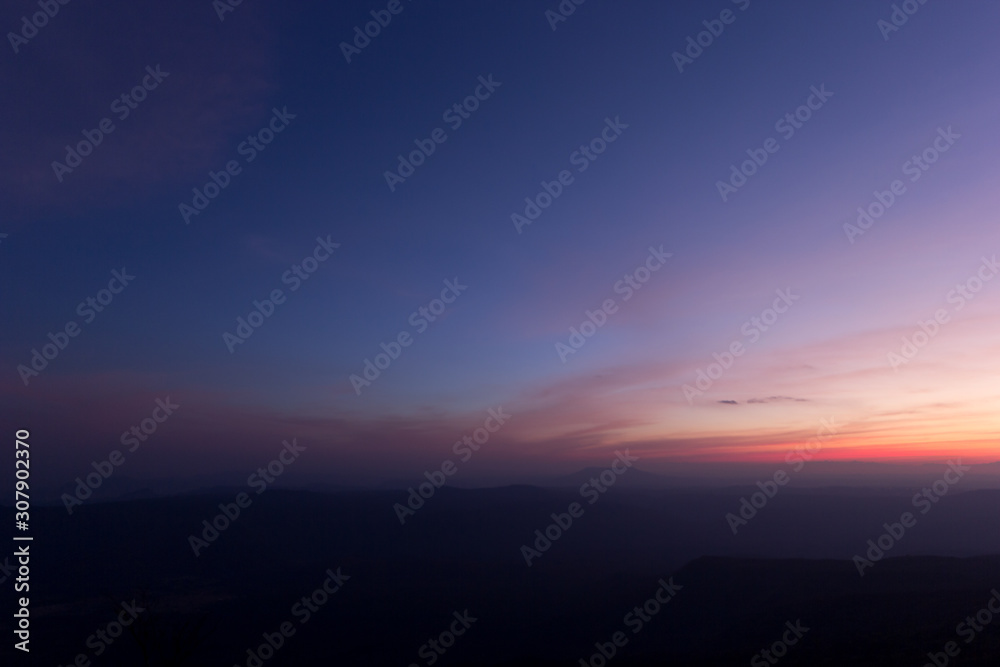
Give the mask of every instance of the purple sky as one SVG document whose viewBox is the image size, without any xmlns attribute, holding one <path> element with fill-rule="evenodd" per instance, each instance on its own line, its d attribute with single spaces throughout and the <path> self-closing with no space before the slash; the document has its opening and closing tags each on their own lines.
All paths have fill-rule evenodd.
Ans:
<svg viewBox="0 0 1000 667">
<path fill-rule="evenodd" d="M 66 484 L 121 445 L 121 434 L 151 415 L 158 397 L 181 405 L 126 461 L 121 474 L 136 478 L 245 475 L 275 455 L 287 437 L 308 445 L 309 475 L 335 483 L 396 479 L 432 468 L 500 406 L 511 415 L 470 462 L 469 477 L 520 479 L 602 463 L 621 447 L 642 453 L 650 469 L 665 461 L 780 460 L 830 418 L 843 426 L 821 453 L 829 460 L 996 460 L 998 341 L 998 172 L 996 2 L 923 4 L 897 31 L 879 29 L 893 12 L 892 3 L 714 2 L 678 8 L 660 3 L 586 3 L 553 29 L 541 4 L 525 2 L 409 3 L 348 63 L 340 46 L 379 8 L 365 3 L 243 3 L 221 20 L 209 2 L 127 3 L 75 0 L 0 60 L 0 75 L 12 98 L 0 127 L 3 218 L 0 242 L 4 422 L 46 444 L 37 476 L 51 485 Z M 282 301 L 245 342 L 227 345 L 225 336 L 278 288 Z M 71 173 L 53 166 L 106 118 L 115 126 Z M 70 321 L 80 330 L 36 375 L 21 369 Z M 354 379 L 400 334 L 409 342 L 369 385 Z M 233 160 L 225 187 L 195 216 L 180 210 Z M 90 318 L 86 306 L 123 267 L 136 278 Z M 706 22 L 725 29 L 680 71 L 675 63 Z M 0 11 L 0 25 L 15 32 L 38 5 L 20 1 Z M 545 182 L 558 196 L 527 225 L 526 198 L 544 203 Z M 398 162 L 421 145 L 435 148 L 410 175 Z M 865 230 L 857 226 L 858 209 L 893 201 Z M 148 87 L 123 119 L 119 101 L 145 79 Z M 572 333 L 613 299 L 590 337 Z M 153 88 L 148 70 L 167 72 Z M 388 187 L 386 171 L 406 175 Z M 427 143 L 439 127 L 447 140 Z"/>
</svg>

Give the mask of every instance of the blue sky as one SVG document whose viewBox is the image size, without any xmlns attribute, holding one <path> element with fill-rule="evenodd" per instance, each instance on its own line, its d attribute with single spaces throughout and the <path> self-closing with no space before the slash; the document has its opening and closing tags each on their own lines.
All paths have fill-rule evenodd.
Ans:
<svg viewBox="0 0 1000 667">
<path fill-rule="evenodd" d="M 422 467 L 497 404 L 523 415 L 500 433 L 494 464 L 512 474 L 588 462 L 623 444 L 644 448 L 651 458 L 751 457 L 810 435 L 821 417 L 835 414 L 850 425 L 837 458 L 931 457 L 960 449 L 990 459 L 998 394 L 983 379 L 995 362 L 996 285 L 988 284 L 912 361 L 894 371 L 886 356 L 947 301 L 947 294 L 996 252 L 997 134 L 994 127 L 995 2 L 926 3 L 886 41 L 876 23 L 892 13 L 891 3 L 689 3 L 584 3 L 553 31 L 544 13 L 555 2 L 403 3 L 403 10 L 348 64 L 338 46 L 382 4 L 241 4 L 221 22 L 208 2 L 108 4 L 76 0 L 0 64 L 2 76 L 17 96 L 2 125 L 5 216 L 2 242 L 4 401 L 67 453 L 48 475 L 54 483 L 106 452 L 155 398 L 169 394 L 185 406 L 163 430 L 160 451 L 129 463 L 132 475 L 183 475 L 240 469 L 296 432 L 315 444 L 317 471 L 375 479 Z M 17 369 L 124 265 L 138 277 L 26 387 Z M 674 255 L 565 365 L 554 348 L 646 258 L 652 245 Z M 359 397 L 348 380 L 391 339 L 412 328 L 407 319 L 456 278 L 469 288 Z M 158 64 L 170 75 L 61 183 L 50 165 L 110 113 L 110 104 Z M 341 245 L 232 355 L 221 339 L 316 246 L 317 236 Z M 774 300 L 775 290 L 791 288 L 802 297 L 692 405 L 681 392 Z M 872 228 L 851 243 L 842 226 L 897 178 L 908 188 Z M 243 169 L 205 210 L 185 225 L 177 207 L 234 158 Z M 537 220 L 517 234 L 510 217 L 566 168 L 575 180 Z M 383 174 L 438 127 L 449 137 L 393 192 Z M 671 56 L 727 8 L 736 19 L 681 74 Z M 723 203 L 716 184 L 771 136 L 781 147 Z M 914 183 L 901 168 L 949 126 L 960 138 Z M 570 155 L 599 135 L 610 117 L 628 126 L 584 172 L 577 172 Z M 276 107 L 296 117 L 248 164 L 237 146 L 267 125 Z M 474 92 L 482 75 L 501 84 L 457 130 L 441 114 Z M 834 93 L 790 139 L 774 123 L 806 102 L 814 85 Z M 34 5 L 21 2 L 4 9 L 0 22 L 13 30 Z M 179 463 L 189 450 L 201 452 L 197 467 Z M 802 400 L 746 401 L 777 396 Z"/>
</svg>

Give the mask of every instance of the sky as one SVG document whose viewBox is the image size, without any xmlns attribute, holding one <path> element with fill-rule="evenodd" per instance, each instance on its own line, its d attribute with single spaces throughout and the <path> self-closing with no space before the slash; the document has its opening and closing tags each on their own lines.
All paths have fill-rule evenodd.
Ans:
<svg viewBox="0 0 1000 667">
<path fill-rule="evenodd" d="M 461 462 L 463 479 L 514 480 L 605 464 L 627 447 L 652 471 L 674 462 L 777 462 L 811 438 L 823 437 L 819 460 L 996 462 L 1000 372 L 997 189 L 1000 136 L 995 127 L 998 4 L 987 0 L 891 4 L 858 0 L 836 3 L 745 0 L 690 3 L 528 1 L 275 3 L 73 1 L 26 28 L 39 4 L 20 0 L 0 9 L 7 45 L 0 62 L 4 90 L 0 256 L 3 419 L 7 433 L 26 428 L 43 449 L 35 475 L 52 486 L 68 483 L 119 449 L 126 459 L 119 474 L 135 478 L 244 478 L 294 438 L 307 449 L 298 479 L 357 485 L 418 476 L 450 459 Z M 460 460 L 454 444 L 483 430 L 476 449 Z M 145 420 L 147 430 L 132 451 L 124 441 Z"/>
</svg>

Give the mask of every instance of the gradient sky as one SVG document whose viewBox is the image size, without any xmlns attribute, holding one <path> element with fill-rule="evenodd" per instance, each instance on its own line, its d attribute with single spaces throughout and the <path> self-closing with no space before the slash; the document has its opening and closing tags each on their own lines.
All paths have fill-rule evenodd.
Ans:
<svg viewBox="0 0 1000 667">
<path fill-rule="evenodd" d="M 928 2 L 886 40 L 876 23 L 892 14 L 891 2 L 779 2 L 617 3 L 589 0 L 553 30 L 544 14 L 556 1 L 411 2 L 348 64 L 339 45 L 386 3 L 244 2 L 220 21 L 210 1 L 157 3 L 74 0 L 25 44 L 0 56 L 4 90 L 0 259 L 4 423 L 44 444 L 36 475 L 54 485 L 68 482 L 120 445 L 118 437 L 168 396 L 181 406 L 127 462 L 123 473 L 138 478 L 249 474 L 293 436 L 308 446 L 308 475 L 338 483 L 412 477 L 452 457 L 451 444 L 482 425 L 492 407 L 514 415 L 467 466 L 465 476 L 521 477 L 603 464 L 622 446 L 641 454 L 648 470 L 665 461 L 780 460 L 832 418 L 842 426 L 820 457 L 839 460 L 997 460 L 1000 280 L 987 282 L 960 310 L 953 292 L 1000 251 L 998 167 L 996 1 Z M 221 337 L 276 287 L 288 300 L 232 354 Z M 117 127 L 74 172 L 57 181 L 51 164 L 107 116 Z M 391 192 L 383 174 L 439 126 L 449 136 L 414 174 Z M 575 180 L 537 220 L 517 233 L 510 216 L 567 168 Z M 234 158 L 243 171 L 187 225 L 177 207 Z M 82 332 L 26 387 L 17 369 L 72 319 Z M 414 342 L 359 396 L 348 380 L 403 330 Z M 619 310 L 563 364 L 555 346 L 609 297 Z M 851 242 L 843 227 L 897 178 L 907 187 L 882 218 Z M 724 203 L 716 184 L 773 136 L 781 148 Z M 726 8 L 736 18 L 681 74 L 671 56 Z M 76 305 L 101 290 L 122 266 L 137 277 L 92 323 L 84 324 Z M 736 340 L 746 353 L 690 403 L 681 390 Z M 269 122 L 275 107 L 296 116 L 252 163 L 240 156 L 238 145 Z M 469 288 L 419 335 L 408 319 L 455 278 Z M 341 245 L 296 292 L 280 277 L 314 250 L 318 236 Z M 893 369 L 887 358 L 942 308 L 949 319 L 910 362 Z M 122 121 L 108 107 L 158 64 L 169 75 Z M 441 117 L 490 75 L 502 85 L 455 131 Z M 659 247 L 673 255 L 628 302 L 613 288 Z M 570 155 L 601 133 L 608 117 L 629 127 L 581 174 Z M 914 183 L 902 170 L 947 128 L 961 137 Z M 814 85 L 834 93 L 790 139 L 774 123 L 806 102 Z M 788 288 L 799 298 L 753 343 L 742 328 Z M 38 6 L 19 0 L 0 11 L 5 34 Z"/>
</svg>

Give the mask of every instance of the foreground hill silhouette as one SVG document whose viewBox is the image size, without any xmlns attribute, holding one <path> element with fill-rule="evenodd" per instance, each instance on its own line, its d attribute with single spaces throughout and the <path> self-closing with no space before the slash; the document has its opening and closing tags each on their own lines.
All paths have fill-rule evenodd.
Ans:
<svg viewBox="0 0 1000 667">
<path fill-rule="evenodd" d="M 909 492 L 820 490 L 779 494 L 735 536 L 724 519 L 748 489 L 673 492 L 620 488 L 603 495 L 528 567 L 520 549 L 581 495 L 573 489 L 505 488 L 468 491 L 443 488 L 401 526 L 392 505 L 405 501 L 405 492 L 317 493 L 271 490 L 259 496 L 196 557 L 187 539 L 235 498 L 236 489 L 191 496 L 84 505 L 69 516 L 60 506 L 36 509 L 32 567 L 33 661 L 66 666 L 83 652 L 97 665 L 144 665 L 140 643 L 154 665 L 247 665 L 247 651 L 289 621 L 297 630 L 264 665 L 429 665 L 420 649 L 464 612 L 476 620 L 434 664 L 444 665 L 578 665 L 621 630 L 629 638 L 609 665 L 746 665 L 798 621 L 808 630 L 780 661 L 784 665 L 923 665 L 949 641 L 959 641 L 962 653 L 950 665 L 995 665 L 1000 651 L 1000 616 L 968 645 L 956 634 L 956 624 L 983 608 L 1000 581 L 999 493 L 980 491 L 947 496 L 861 578 L 850 559 L 911 505 Z M 114 619 L 120 602 L 136 598 L 145 608 L 136 624 L 141 642 L 125 633 L 96 657 L 87 639 Z M 291 609 L 339 570 L 350 578 L 303 625 Z M 664 580 L 682 587 L 635 635 L 622 619 L 653 596 Z M 176 651 L 190 655 L 186 662 L 170 659 Z"/>
</svg>

